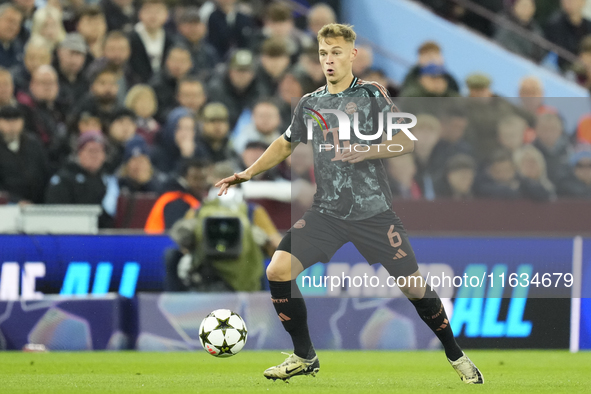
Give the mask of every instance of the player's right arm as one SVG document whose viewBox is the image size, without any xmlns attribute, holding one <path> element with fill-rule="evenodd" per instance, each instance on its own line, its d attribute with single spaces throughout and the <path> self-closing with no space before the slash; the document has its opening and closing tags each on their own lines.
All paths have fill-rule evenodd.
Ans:
<svg viewBox="0 0 591 394">
<path fill-rule="evenodd" d="M 220 188 L 218 195 L 220 196 L 225 193 L 227 193 L 227 189 L 232 185 L 242 183 L 247 181 L 259 174 L 272 168 L 287 158 L 292 153 L 292 142 L 289 141 L 282 135 L 273 142 L 259 158 L 258 160 L 245 170 L 239 173 L 235 173 L 234 175 L 221 180 L 214 185 Z"/>
</svg>

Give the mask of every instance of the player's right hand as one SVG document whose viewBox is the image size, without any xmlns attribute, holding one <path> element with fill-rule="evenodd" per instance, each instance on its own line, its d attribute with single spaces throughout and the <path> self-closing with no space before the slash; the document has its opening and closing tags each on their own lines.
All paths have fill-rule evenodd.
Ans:
<svg viewBox="0 0 591 394">
<path fill-rule="evenodd" d="M 220 188 L 218 196 L 222 196 L 222 195 L 227 193 L 228 188 L 233 185 L 245 182 L 251 179 L 251 176 L 245 171 L 240 173 L 236 173 L 232 176 L 223 179 L 217 182 L 214 186 Z"/>
</svg>

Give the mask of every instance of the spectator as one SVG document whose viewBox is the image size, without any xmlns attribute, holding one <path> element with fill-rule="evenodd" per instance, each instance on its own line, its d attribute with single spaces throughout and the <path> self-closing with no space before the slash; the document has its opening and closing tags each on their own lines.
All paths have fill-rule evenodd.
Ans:
<svg viewBox="0 0 591 394">
<path fill-rule="evenodd" d="M 180 107 L 186 108 L 193 114 L 196 119 L 199 119 L 202 107 L 207 102 L 207 96 L 203 84 L 198 79 L 190 77 L 186 77 L 179 81 L 176 95 L 176 99 Z"/>
<path fill-rule="evenodd" d="M 275 94 L 280 80 L 287 71 L 290 64 L 290 58 L 287 50 L 286 43 L 283 39 L 277 38 L 271 38 L 264 41 L 262 45 L 260 59 L 260 66 L 257 73 L 262 86 L 265 91 L 267 96 L 271 96 Z"/>
<path fill-rule="evenodd" d="M 315 40 L 318 33 L 323 26 L 329 24 L 337 22 L 335 13 L 333 9 L 328 5 L 324 3 L 318 3 L 313 6 L 310 9 L 307 16 L 307 22 L 308 34 Z"/>
<path fill-rule="evenodd" d="M 176 106 L 175 96 L 178 86 L 178 81 L 185 77 L 192 67 L 192 61 L 190 52 L 186 49 L 181 47 L 174 47 L 169 50 L 166 60 L 164 68 L 153 75 L 150 84 L 155 91 L 158 92 L 157 98 L 158 102 L 158 112 L 156 118 L 160 121 L 166 118 L 168 112 Z"/>
<path fill-rule="evenodd" d="M 118 88 L 117 81 L 119 77 L 119 69 L 111 65 L 107 65 L 102 69 L 97 72 L 93 79 L 90 88 L 90 92 L 73 108 L 73 117 L 77 123 L 79 115 L 83 112 L 90 112 L 98 115 L 103 125 L 108 124 L 110 118 L 117 107 L 117 98 Z"/>
<path fill-rule="evenodd" d="M 130 65 L 135 74 L 139 77 L 140 81 L 144 83 L 148 82 L 153 75 L 159 71 L 163 66 L 169 50 L 173 44 L 173 38 L 165 31 L 163 27 L 168 18 L 168 8 L 165 0 L 146 0 L 143 1 L 138 14 L 139 20 L 130 35 L 131 52 Z"/>
<path fill-rule="evenodd" d="M 131 52 L 129 40 L 127 36 L 120 31 L 112 31 L 106 35 L 104 42 L 103 57 L 95 60 L 88 68 L 88 75 L 91 75 L 108 65 L 109 65 L 119 70 L 119 77 L 117 83 L 119 87 L 118 96 L 118 100 L 122 102 L 129 88 L 140 82 L 139 76 L 135 74 L 129 63 Z"/>
<path fill-rule="evenodd" d="M 254 22 L 251 17 L 242 13 L 237 9 L 236 0 L 215 0 L 216 7 L 214 11 L 210 14 L 207 26 L 208 30 L 207 38 L 210 43 L 216 50 L 219 59 L 225 59 L 230 50 L 238 48 L 249 48 L 254 26 Z"/>
<path fill-rule="evenodd" d="M 171 228 L 173 224 L 184 217 L 190 209 L 196 209 L 201 206 L 201 202 L 206 195 L 209 187 L 207 174 L 211 165 L 205 162 L 194 160 L 185 160 L 178 176 L 168 181 L 164 187 L 164 192 L 158 199 L 154 205 L 148 217 L 144 229 L 148 234 L 161 233 Z"/>
<path fill-rule="evenodd" d="M 521 100 L 521 108 L 523 109 L 532 116 L 536 116 L 545 113 L 551 113 L 558 114 L 557 108 L 552 107 L 544 104 L 544 92 L 542 82 L 537 77 L 531 76 L 522 78 L 519 89 L 519 96 Z M 531 127 L 528 126 L 524 135 L 524 143 L 531 143 L 535 138 L 535 130 Z"/>
<path fill-rule="evenodd" d="M 497 135 L 497 125 L 499 120 L 509 115 L 516 114 L 524 118 L 530 124 L 534 123 L 532 115 L 523 109 L 515 106 L 504 99 L 494 95 L 490 87 L 492 82 L 486 74 L 475 73 L 468 76 L 466 82 L 470 92 L 469 96 L 474 99 L 466 101 L 467 113 L 469 117 L 469 129 L 468 141 L 472 143 L 476 151 L 477 156 L 486 158 L 499 147 Z"/>
<path fill-rule="evenodd" d="M 29 40 L 25 46 L 24 57 L 24 63 L 13 68 L 12 73 L 15 86 L 17 92 L 22 91 L 27 91 L 29 86 L 32 72 L 41 65 L 48 65 L 52 63 L 52 56 L 51 52 L 44 41 L 38 37 Z"/>
<path fill-rule="evenodd" d="M 23 14 L 13 4 L 9 3 L 0 5 L 0 67 L 10 68 L 17 65 L 22 60 L 23 50 L 23 42 L 18 38 L 21 28 L 21 24 L 23 20 Z"/>
<path fill-rule="evenodd" d="M 24 115 L 17 107 L 5 106 L 0 109 L 0 191 L 9 193 L 9 201 L 17 203 L 42 203 L 45 189 L 50 174 L 46 154 L 41 143 L 36 137 L 24 132 Z"/>
<path fill-rule="evenodd" d="M 37 9 L 33 15 L 33 21 L 31 29 L 31 37 L 39 37 L 44 40 L 50 49 L 53 50 L 60 42 L 64 40 L 66 33 L 62 23 L 62 14 L 60 10 L 52 6 L 47 6 L 43 8 Z"/>
<path fill-rule="evenodd" d="M 372 68 L 365 71 L 367 72 L 360 76 L 363 80 L 376 82 L 386 88 L 391 98 L 392 97 L 399 97 L 399 87 L 391 80 L 390 80 L 382 69 Z"/>
<path fill-rule="evenodd" d="M 74 159 L 62 167 L 51 179 L 46 194 L 45 203 L 50 204 L 84 204 L 101 205 L 103 210 L 99 218 L 99 228 L 112 228 L 118 194 L 118 186 L 115 178 L 105 176 L 102 170 L 105 159 L 105 138 L 97 131 L 88 131 L 79 137 L 77 143 L 77 153 Z"/>
<path fill-rule="evenodd" d="M 251 107 L 251 106 L 266 94 L 260 82 L 256 77 L 254 63 L 254 57 L 251 51 L 245 50 L 238 50 L 233 55 L 229 63 L 228 70 L 212 79 L 208 89 L 211 101 L 221 102 L 228 108 L 229 112 L 230 127 L 233 128 L 243 110 Z"/>
<path fill-rule="evenodd" d="M 433 151 L 440 139 L 442 129 L 441 124 L 438 119 L 433 116 L 426 114 L 419 114 L 417 117 L 417 124 L 413 129 L 413 133 L 417 139 L 413 155 L 414 154 L 417 170 L 415 177 L 425 199 L 432 200 L 435 198 L 434 184 L 441 175 L 441 168 L 436 168 L 433 159 Z"/>
<path fill-rule="evenodd" d="M 578 53 L 581 40 L 587 35 L 591 34 L 591 21 L 584 18 L 582 13 L 585 2 L 584 0 L 561 0 L 561 10 L 553 15 L 545 27 L 544 32 L 547 39 L 557 45 L 573 53 Z M 566 69 L 568 62 L 563 59 L 559 59 L 559 64 L 562 69 Z"/>
<path fill-rule="evenodd" d="M 302 84 L 295 74 L 291 73 L 287 73 L 282 79 L 278 87 L 279 108 L 282 122 L 280 129 L 285 131 L 290 124 L 292 119 L 292 105 L 295 106 L 304 93 Z"/>
<path fill-rule="evenodd" d="M 472 156 L 474 155 L 474 151 L 473 147 L 465 138 L 468 125 L 468 118 L 463 105 L 464 99 L 463 101 L 441 114 L 440 120 L 442 128 L 440 138 L 433 150 L 431 160 L 433 164 L 433 168 L 445 169 L 446 164 L 451 157 L 461 154 Z"/>
<path fill-rule="evenodd" d="M 319 59 L 318 48 L 317 44 L 312 46 L 305 48 L 299 59 L 298 63 L 294 67 L 292 71 L 297 78 L 301 81 L 304 91 L 311 92 L 326 84 L 326 80 Z"/>
<path fill-rule="evenodd" d="M 591 36 L 587 36 L 582 39 L 578 53 L 578 60 L 572 66 L 572 70 L 566 73 L 568 78 L 575 80 L 578 84 L 591 91 Z"/>
<path fill-rule="evenodd" d="M 106 155 L 105 163 L 103 168 L 106 173 L 111 174 L 115 173 L 122 163 L 125 149 L 128 143 L 135 138 L 141 138 L 136 133 L 135 114 L 130 110 L 126 108 L 120 108 L 113 113 L 108 129 L 108 139 L 105 147 Z"/>
<path fill-rule="evenodd" d="M 419 80 L 421 76 L 421 71 L 423 67 L 434 64 L 435 65 L 444 66 L 445 63 L 441 48 L 438 43 L 431 41 L 427 41 L 420 46 L 418 50 L 418 59 L 417 64 L 413 66 L 407 74 L 402 85 L 401 89 L 405 89 L 413 85 L 419 84 Z M 443 75 L 449 88 L 454 91 L 459 91 L 459 86 L 456 80 L 446 70 Z"/>
<path fill-rule="evenodd" d="M 92 59 L 100 58 L 103 53 L 103 44 L 105 35 L 107 31 L 107 26 L 105 16 L 101 8 L 95 5 L 89 5 L 82 8 L 79 13 L 76 28 L 77 32 L 81 34 L 85 41 L 89 50 L 87 57 L 89 63 Z"/>
<path fill-rule="evenodd" d="M 96 131 L 103 132 L 103 125 L 100 118 L 97 114 L 90 112 L 85 111 L 81 113 L 77 121 L 75 133 L 76 139 L 80 135 L 90 131 Z"/>
<path fill-rule="evenodd" d="M 250 142 L 260 142 L 269 145 L 282 134 L 279 130 L 281 119 L 278 107 L 273 101 L 265 100 L 259 102 L 253 107 L 252 118 L 252 122 L 236 132 L 232 140 L 233 148 L 237 153 L 242 154 L 246 146 Z"/>
<path fill-rule="evenodd" d="M 14 96 L 14 85 L 12 76 L 9 71 L 1 67 L 0 68 L 0 108 L 4 106 L 11 105 L 16 106 L 16 100 Z"/>
<path fill-rule="evenodd" d="M 148 146 L 142 138 L 136 136 L 126 144 L 122 160 L 121 170 L 119 173 L 119 187 L 122 193 L 135 193 L 160 192 L 164 186 L 166 180 L 166 176 L 154 169 L 150 159 Z"/>
<path fill-rule="evenodd" d="M 440 181 L 435 184 L 437 197 L 450 198 L 456 200 L 466 200 L 474 198 L 473 190 L 477 167 L 474 158 L 463 153 L 459 153 L 449 158 L 445 165 L 445 170 L 444 175 Z"/>
<path fill-rule="evenodd" d="M 562 121 L 557 114 L 542 114 L 537 117 L 535 129 L 537 138 L 532 144 L 543 154 L 548 170 L 548 177 L 554 184 L 558 184 L 561 179 L 567 176 L 570 171 L 568 160 L 571 148 L 567 135 L 564 133 Z"/>
<path fill-rule="evenodd" d="M 401 199 L 416 200 L 422 198 L 421 188 L 415 178 L 417 172 L 417 168 L 413 154 L 408 154 L 387 160 L 387 169 L 390 187 L 394 198 Z"/>
<path fill-rule="evenodd" d="M 149 85 L 139 84 L 132 87 L 127 94 L 125 101 L 125 106 L 129 109 L 134 112 L 136 121 L 136 132 L 146 141 L 147 145 L 152 146 L 157 134 L 160 129 L 160 124 L 154 119 L 158 106 L 156 95 L 153 89 Z"/>
<path fill-rule="evenodd" d="M 357 48 L 357 55 L 355 59 L 352 64 L 352 71 L 355 76 L 361 76 L 365 74 L 372 67 L 373 63 L 373 51 L 371 47 L 362 45 Z"/>
<path fill-rule="evenodd" d="M 591 199 L 591 151 L 588 147 L 575 153 L 571 158 L 570 163 L 573 169 L 573 171 L 566 177 L 559 181 L 557 186 L 558 192 L 561 197 L 567 197 Z"/>
<path fill-rule="evenodd" d="M 521 178 L 521 188 L 527 196 L 535 200 L 544 201 L 549 201 L 556 198 L 555 190 L 554 186 L 547 177 L 546 164 L 543 156 L 538 149 L 531 145 L 525 145 L 513 153 L 514 159 L 518 173 Z"/>
<path fill-rule="evenodd" d="M 420 68 L 418 83 L 410 85 L 401 92 L 401 97 L 458 97 L 459 95 L 457 91 L 451 89 L 445 76 L 447 72 L 442 66 L 434 64 L 430 64 Z"/>
<path fill-rule="evenodd" d="M 509 115 L 499 120 L 497 130 L 498 145 L 512 153 L 523 147 L 524 143 L 524 137 L 525 133 L 528 128 L 527 122 L 522 118 L 517 115 Z"/>
<path fill-rule="evenodd" d="M 131 32 L 133 28 L 135 16 L 135 9 L 134 0 L 101 0 L 101 6 L 106 18 L 107 30 L 110 31 L 118 30 L 127 33 Z"/>
<path fill-rule="evenodd" d="M 164 173 L 169 173 L 173 171 L 177 171 L 183 159 L 197 158 L 196 147 L 195 119 L 187 108 L 180 107 L 172 111 L 163 127 L 156 145 L 152 153 L 152 162 L 157 169 Z"/>
<path fill-rule="evenodd" d="M 20 92 L 17 97 L 18 101 L 25 109 L 25 124 L 27 130 L 34 133 L 43 143 L 48 153 L 50 162 L 56 170 L 66 158 L 70 152 L 67 139 L 67 131 L 65 122 L 65 118 L 67 109 L 58 99 L 59 86 L 58 83 L 58 76 L 54 68 L 49 65 L 44 65 L 39 67 L 33 72 L 28 93 Z"/>
<path fill-rule="evenodd" d="M 79 33 L 69 33 L 59 45 L 56 52 L 57 55 L 55 60 L 54 65 L 58 74 L 59 84 L 59 101 L 63 103 L 70 110 L 78 100 L 86 94 L 89 88 L 88 80 L 84 74 L 83 70 L 87 52 L 87 48 L 83 38 Z"/>
<path fill-rule="evenodd" d="M 177 40 L 179 44 L 188 48 L 191 54 L 193 66 L 191 73 L 205 79 L 209 78 L 212 71 L 219 61 L 218 54 L 215 48 L 204 39 L 207 32 L 207 26 L 201 20 L 199 16 L 199 9 L 195 7 L 187 7 L 179 17 L 177 23 L 178 35 Z"/>
<path fill-rule="evenodd" d="M 197 146 L 195 154 L 198 158 L 214 163 L 231 160 L 237 162 L 237 155 L 230 147 L 228 135 L 230 129 L 229 120 L 229 114 L 227 109 L 223 104 L 214 102 L 206 105 L 203 110 L 203 117 L 202 134 L 197 141 Z"/>
<path fill-rule="evenodd" d="M 494 38 L 498 43 L 510 51 L 537 62 L 541 61 L 544 55 L 544 50 L 538 45 L 531 40 L 531 37 L 526 37 L 506 26 L 504 24 L 513 23 L 529 31 L 533 35 L 540 36 L 544 35 L 542 29 L 534 19 L 536 8 L 535 0 L 509 0 L 505 2 L 505 12 L 501 23 L 497 25 L 496 32 Z"/>
<path fill-rule="evenodd" d="M 478 178 L 475 186 L 477 195 L 481 197 L 492 198 L 517 199 L 521 197 L 520 188 L 520 183 L 516 173 L 515 165 L 513 161 L 511 153 L 504 150 L 496 150 L 491 156 L 489 163 L 486 167 L 484 172 Z"/>
</svg>

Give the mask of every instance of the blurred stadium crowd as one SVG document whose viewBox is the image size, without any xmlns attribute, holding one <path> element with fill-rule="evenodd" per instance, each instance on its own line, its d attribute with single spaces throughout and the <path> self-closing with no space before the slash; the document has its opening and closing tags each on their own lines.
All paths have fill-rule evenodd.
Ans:
<svg viewBox="0 0 591 394">
<path fill-rule="evenodd" d="M 295 2 L 220 0 L 36 0 L 3 0 L 0 6 L 0 190 L 8 203 L 102 204 L 101 227 L 112 227 L 119 194 L 180 192 L 202 201 L 217 174 L 240 170 L 252 164 L 272 141 L 282 134 L 291 121 L 292 100 L 325 84 L 317 53 L 316 32 L 325 24 L 338 21 L 338 1 L 316 2 L 304 16 Z M 361 45 L 354 66 L 354 75 L 383 84 L 397 100 L 401 109 L 418 115 L 418 125 L 413 131 L 419 140 L 414 153 L 389 161 L 388 169 L 395 198 L 413 199 L 528 198 L 545 202 L 564 197 L 591 198 L 591 118 L 583 118 L 576 130 L 565 130 L 559 111 L 544 104 L 542 84 L 534 76 L 525 78 L 516 89 L 522 101 L 518 105 L 494 94 L 489 76 L 476 73 L 458 82 L 447 68 L 438 42 L 426 42 L 417 50 L 417 62 L 400 85 L 388 79 L 385 70 L 373 68 L 373 48 Z M 582 0 L 563 0 L 559 2 L 499 1 L 476 2 L 579 56 L 577 62 L 558 61 L 564 75 L 591 89 L 591 21 L 585 18 L 591 7 Z M 510 49 L 539 63 L 547 53 L 527 39 L 481 21 L 454 1 L 422 0 L 428 7 L 447 18 L 475 28 Z M 288 181 L 297 181 L 300 188 L 313 189 L 312 153 L 302 149 L 293 159 L 258 177 L 257 190 L 245 193 L 247 197 L 284 199 Z M 177 218 L 195 203 L 189 198 L 181 198 L 184 203 L 172 216 Z M 459 96 L 465 82 L 470 97 Z"/>
</svg>

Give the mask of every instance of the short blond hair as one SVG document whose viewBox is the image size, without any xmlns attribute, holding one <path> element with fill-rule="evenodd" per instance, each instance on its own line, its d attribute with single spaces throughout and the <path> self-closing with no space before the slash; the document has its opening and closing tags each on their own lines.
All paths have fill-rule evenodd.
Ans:
<svg viewBox="0 0 591 394">
<path fill-rule="evenodd" d="M 317 35 L 317 39 L 319 43 L 324 40 L 328 38 L 333 38 L 342 37 L 346 42 L 355 43 L 356 38 L 356 34 L 353 29 L 353 25 L 332 23 L 324 26 L 320 29 Z"/>
<path fill-rule="evenodd" d="M 125 98 L 124 106 L 134 111 L 134 107 L 139 97 L 146 95 L 151 99 L 154 105 L 154 113 L 156 113 L 158 109 L 158 104 L 157 100 L 156 95 L 152 87 L 146 84 L 137 84 L 130 89 Z"/>
</svg>

